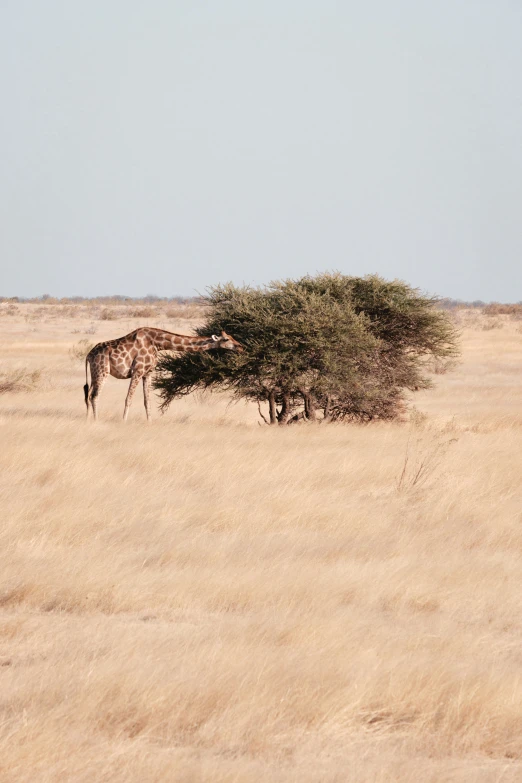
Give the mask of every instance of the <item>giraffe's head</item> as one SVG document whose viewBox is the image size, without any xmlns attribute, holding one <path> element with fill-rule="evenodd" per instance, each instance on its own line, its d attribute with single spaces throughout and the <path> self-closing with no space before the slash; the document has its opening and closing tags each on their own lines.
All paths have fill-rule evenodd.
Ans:
<svg viewBox="0 0 522 783">
<path fill-rule="evenodd" d="M 216 347 L 226 350 L 230 350 L 238 352 L 243 352 L 244 349 L 239 342 L 235 340 L 232 336 L 228 335 L 225 331 L 222 331 L 220 336 L 212 335 L 212 340 L 216 343 Z"/>
</svg>

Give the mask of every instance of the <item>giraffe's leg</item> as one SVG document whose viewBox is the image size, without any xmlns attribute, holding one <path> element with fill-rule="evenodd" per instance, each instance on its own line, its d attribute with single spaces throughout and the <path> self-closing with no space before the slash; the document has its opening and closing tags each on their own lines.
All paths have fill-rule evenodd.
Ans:
<svg viewBox="0 0 522 783">
<path fill-rule="evenodd" d="M 93 412 L 93 416 L 94 420 L 97 420 L 98 410 L 98 397 L 100 392 L 109 374 L 101 373 L 96 375 L 92 379 L 91 383 L 92 383 L 90 392 L 89 396 Z"/>
<path fill-rule="evenodd" d="M 143 376 L 143 383 L 144 403 L 146 412 L 147 420 L 151 422 L 151 414 L 150 397 L 151 387 L 152 373 L 147 373 L 149 374 Z"/>
<path fill-rule="evenodd" d="M 86 382 L 84 386 L 84 393 L 86 408 L 86 419 L 89 420 L 89 397 L 88 372 L 88 361 L 87 357 L 85 362 L 86 378 Z M 91 385 L 92 383 L 92 370 L 91 372 Z"/>
<path fill-rule="evenodd" d="M 125 421 L 127 420 L 129 409 L 131 405 L 133 395 L 140 380 L 141 380 L 142 374 L 136 373 L 132 375 L 127 396 L 126 398 L 123 419 Z"/>
</svg>

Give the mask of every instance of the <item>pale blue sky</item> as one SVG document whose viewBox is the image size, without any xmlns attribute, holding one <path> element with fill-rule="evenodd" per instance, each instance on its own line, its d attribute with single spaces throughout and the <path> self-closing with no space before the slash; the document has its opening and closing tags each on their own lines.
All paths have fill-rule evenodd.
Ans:
<svg viewBox="0 0 522 783">
<path fill-rule="evenodd" d="M 89 0 L 3 0 L 0 7 L 0 72 L 2 119 L 0 126 L 0 295 L 193 294 L 218 281 L 257 283 L 329 269 L 351 274 L 377 273 L 402 279 L 431 292 L 465 299 L 522 300 L 522 3 L 518 0 L 369 0 L 365 2 L 322 0 L 214 0 Z"/>
</svg>

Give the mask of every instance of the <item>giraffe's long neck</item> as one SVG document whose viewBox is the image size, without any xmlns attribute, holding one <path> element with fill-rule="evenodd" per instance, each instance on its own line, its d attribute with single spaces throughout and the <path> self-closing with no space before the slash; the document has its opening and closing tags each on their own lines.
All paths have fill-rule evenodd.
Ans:
<svg viewBox="0 0 522 783">
<path fill-rule="evenodd" d="M 155 347 L 161 350 L 171 350 L 184 352 L 193 351 L 207 351 L 216 348 L 216 342 L 210 337 L 206 337 L 179 335 L 163 331 L 152 333 L 152 339 Z"/>
</svg>

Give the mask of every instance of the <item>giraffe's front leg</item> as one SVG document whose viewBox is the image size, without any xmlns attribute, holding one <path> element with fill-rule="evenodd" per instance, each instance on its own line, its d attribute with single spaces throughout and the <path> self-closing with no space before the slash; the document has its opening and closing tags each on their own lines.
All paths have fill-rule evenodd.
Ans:
<svg viewBox="0 0 522 783">
<path fill-rule="evenodd" d="M 144 403 L 147 419 L 150 423 L 151 419 L 151 413 L 150 398 L 151 388 L 152 372 L 150 372 L 143 376 L 143 383 Z"/>
<path fill-rule="evenodd" d="M 140 380 L 142 376 L 140 373 L 135 372 L 132 376 L 128 392 L 126 399 L 123 420 L 126 421 L 128 416 L 128 412 L 131 404 L 133 395 Z"/>
</svg>

